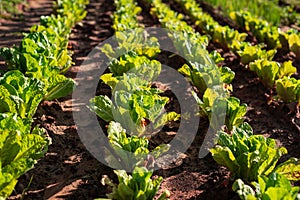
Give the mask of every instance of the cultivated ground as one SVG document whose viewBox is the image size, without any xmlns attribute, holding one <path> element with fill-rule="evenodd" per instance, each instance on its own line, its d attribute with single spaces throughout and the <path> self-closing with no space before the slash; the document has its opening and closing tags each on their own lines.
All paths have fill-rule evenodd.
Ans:
<svg viewBox="0 0 300 200">
<path fill-rule="evenodd" d="M 47 134 L 51 137 L 52 143 L 45 157 L 40 160 L 33 169 L 20 178 L 15 190 L 9 199 L 93 199 L 99 197 L 104 197 L 107 192 L 107 188 L 101 185 L 100 180 L 104 174 L 115 179 L 112 169 L 103 165 L 94 158 L 85 148 L 78 137 L 76 125 L 72 118 L 72 112 L 79 112 L 72 109 L 72 102 L 71 95 L 56 101 L 42 102 L 36 114 L 36 123 L 47 130 Z M 224 64 L 236 72 L 236 76 L 233 82 L 233 95 L 248 105 L 248 111 L 245 119 L 253 128 L 256 133 L 277 139 L 279 145 L 285 146 L 290 153 L 283 157 L 283 161 L 289 157 L 300 157 L 300 134 L 299 130 L 300 120 L 295 117 L 295 112 L 291 111 L 288 106 L 275 102 L 268 104 L 268 97 L 272 92 L 265 88 L 254 74 L 245 69 L 234 55 L 219 48 L 211 43 L 208 49 L 217 49 L 225 58 Z M 167 189 L 171 192 L 171 199 L 177 200 L 190 199 L 239 199 L 231 190 L 232 182 L 229 178 L 229 171 L 215 163 L 210 154 L 202 159 L 198 159 L 198 152 L 208 125 L 207 119 L 201 119 L 197 136 L 191 147 L 168 169 L 156 170 L 155 175 L 163 176 L 162 190 Z M 69 45 L 73 53 L 74 65 L 66 75 L 75 78 L 82 62 L 90 51 L 98 44 L 113 35 L 111 16 L 115 8 L 110 0 L 91 0 L 91 4 L 87 7 L 88 15 L 73 31 Z M 31 0 L 28 8 L 24 13 L 24 18 L 20 20 L 8 20 L 0 19 L 0 47 L 9 46 L 19 43 L 22 37 L 21 32 L 28 31 L 32 25 L 37 24 L 41 15 L 49 15 L 52 10 L 52 0 Z M 141 3 L 143 11 L 139 17 L 140 22 L 147 27 L 159 27 L 159 23 L 149 15 L 148 7 Z M 169 141 L 175 134 L 171 127 L 167 127 L 156 136 L 152 143 L 154 144 L 158 141 Z M 157 59 L 169 66 L 177 68 L 180 62 L 168 59 L 167 54 L 160 54 Z M 293 59 L 293 55 L 287 55 L 279 53 L 275 56 L 278 61 Z M 222 23 L 227 23 L 215 13 L 210 13 Z M 107 87 L 99 88 L 99 93 L 109 93 Z M 180 11 L 179 7 L 171 3 L 173 9 Z M 166 90 L 165 95 L 172 97 L 172 93 Z M 294 62 L 300 72 L 299 63 Z M 3 61 L 0 66 L 4 68 Z"/>
</svg>

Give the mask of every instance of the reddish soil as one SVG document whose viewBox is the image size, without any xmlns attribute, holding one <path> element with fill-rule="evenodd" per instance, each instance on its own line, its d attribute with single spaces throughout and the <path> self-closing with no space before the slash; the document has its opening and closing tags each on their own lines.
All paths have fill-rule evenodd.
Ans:
<svg viewBox="0 0 300 200">
<path fill-rule="evenodd" d="M 35 116 L 36 121 L 41 127 L 45 128 L 52 142 L 45 157 L 39 160 L 35 167 L 20 178 L 15 190 L 9 199 L 92 199 L 102 197 L 108 192 L 107 188 L 101 185 L 100 180 L 104 174 L 115 179 L 112 169 L 100 163 L 88 152 L 78 136 L 77 127 L 73 119 L 72 113 L 77 111 L 72 109 L 72 102 L 71 95 L 56 101 L 46 102 L 41 104 Z M 288 149 L 289 153 L 282 161 L 292 156 L 300 157 L 299 119 L 295 118 L 295 113 L 290 111 L 288 107 L 280 102 L 268 104 L 268 98 L 273 92 L 264 88 L 256 76 L 244 68 L 235 56 L 221 49 L 217 49 L 225 58 L 223 64 L 232 68 L 236 73 L 236 77 L 233 83 L 233 96 L 237 97 L 244 103 L 248 103 L 248 112 L 245 120 L 251 124 L 255 132 L 278 140 L 278 144 L 283 145 Z M 231 192 L 231 184 L 230 175 L 228 170 L 216 164 L 210 155 L 202 159 L 198 159 L 198 152 L 208 125 L 207 119 L 201 119 L 197 136 L 191 146 L 171 168 L 158 170 L 153 173 L 164 177 L 161 191 L 167 189 L 171 192 L 171 200 L 196 199 L 238 199 L 235 193 Z M 111 1 L 99 0 L 91 0 L 88 10 L 88 15 L 80 24 L 75 27 L 71 36 L 70 44 L 75 64 L 66 75 L 75 78 L 82 62 L 90 51 L 99 43 L 113 35 L 111 16 L 115 8 Z M 19 33 L 28 30 L 31 25 L 38 23 L 39 15 L 50 15 L 52 5 L 51 0 L 31 0 L 30 9 L 24 12 L 24 21 L 0 20 L 0 47 L 18 44 L 22 37 Z M 147 27 L 152 26 L 159 26 L 158 22 L 148 14 L 147 6 L 139 2 L 144 10 L 139 18 L 141 23 Z M 169 60 L 163 53 L 158 58 L 174 68 L 179 67 L 177 61 Z M 163 140 L 172 138 L 172 131 L 160 132 L 156 138 Z M 210 44 L 210 49 L 217 48 L 215 44 Z"/>
</svg>

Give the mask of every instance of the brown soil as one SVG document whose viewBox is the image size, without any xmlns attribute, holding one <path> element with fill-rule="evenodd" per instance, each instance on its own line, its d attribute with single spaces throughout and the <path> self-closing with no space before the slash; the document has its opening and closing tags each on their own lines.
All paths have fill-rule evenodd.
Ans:
<svg viewBox="0 0 300 200">
<path fill-rule="evenodd" d="M 91 199 L 102 197 L 108 192 L 107 188 L 101 185 L 100 180 L 104 174 L 115 179 L 112 169 L 105 166 L 99 162 L 86 150 L 77 133 L 77 128 L 72 115 L 72 102 L 71 95 L 56 101 L 46 102 L 41 104 L 35 116 L 36 121 L 41 127 L 45 128 L 52 142 L 45 157 L 39 160 L 35 167 L 20 178 L 15 190 L 9 199 Z M 234 91 L 233 96 L 237 97 L 244 103 L 248 103 L 248 112 L 245 120 L 250 123 L 256 133 L 277 139 L 279 144 L 284 146 L 288 149 L 289 153 L 283 160 L 291 156 L 300 157 L 299 150 L 300 139 L 298 126 L 300 125 L 299 119 L 295 118 L 295 113 L 290 111 L 287 106 L 280 102 L 268 104 L 268 96 L 274 93 L 264 88 L 256 77 L 242 66 L 234 55 L 218 48 L 225 58 L 224 65 L 231 67 L 236 73 L 236 77 L 233 83 Z M 166 189 L 170 191 L 172 200 L 195 199 L 239 199 L 231 190 L 232 181 L 228 170 L 216 164 L 210 155 L 202 159 L 198 159 L 198 151 L 207 128 L 207 119 L 200 119 L 199 132 L 192 145 L 170 169 L 163 169 L 155 171 L 155 175 L 159 175 L 164 177 L 160 192 Z M 114 9 L 111 1 L 99 0 L 91 0 L 88 10 L 88 15 L 80 24 L 75 27 L 71 36 L 70 44 L 75 64 L 66 75 L 74 78 L 81 64 L 93 47 L 113 35 L 111 16 Z M 0 20 L 0 46 L 11 46 L 19 43 L 22 37 L 19 33 L 28 30 L 31 25 L 38 23 L 39 15 L 50 15 L 52 5 L 51 0 L 32 0 L 30 9 L 24 13 L 24 21 Z M 139 18 L 141 23 L 147 26 L 159 26 L 156 20 L 144 11 Z M 166 56 L 162 54 L 158 57 L 170 66 L 178 67 L 177 61 L 168 61 Z M 172 131 L 161 132 L 157 138 L 164 139 L 172 136 Z M 140 2 L 144 10 L 147 6 Z M 213 43 L 209 48 L 215 48 Z"/>
</svg>

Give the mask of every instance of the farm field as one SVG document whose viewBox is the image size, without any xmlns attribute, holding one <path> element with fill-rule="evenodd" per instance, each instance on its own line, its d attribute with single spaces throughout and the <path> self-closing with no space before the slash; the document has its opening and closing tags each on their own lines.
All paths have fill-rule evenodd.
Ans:
<svg viewBox="0 0 300 200">
<path fill-rule="evenodd" d="M 130 28 L 145 27 L 175 29 L 168 37 L 178 37 L 178 43 L 185 40 L 177 31 L 185 28 L 191 37 L 186 40 L 192 45 L 202 41 L 204 45 L 194 46 L 204 48 L 209 52 L 215 52 L 211 59 L 218 62 L 216 68 L 225 68 L 221 72 L 231 77 L 234 71 L 234 78 L 223 79 L 226 84 L 225 93 L 240 100 L 237 107 L 241 112 L 233 116 L 229 113 L 223 133 L 233 135 L 237 127 L 248 127 L 243 122 L 250 124 L 255 135 L 276 139 L 268 142 L 268 147 L 276 144 L 276 158 L 268 163 L 269 168 L 274 168 L 292 158 L 300 158 L 300 115 L 299 111 L 300 95 L 299 71 L 300 67 L 300 39 L 292 45 L 294 34 L 300 37 L 300 33 L 281 34 L 281 40 L 276 40 L 274 35 L 266 34 L 262 36 L 261 32 L 244 23 L 236 24 L 232 18 L 206 3 L 200 3 L 200 10 L 183 3 L 191 1 L 168 0 L 162 1 L 136 0 L 140 10 L 130 12 L 136 17 L 137 23 L 119 24 L 124 19 L 113 17 L 126 11 L 115 12 L 122 4 L 130 5 L 130 1 L 119 1 L 97 0 L 90 0 L 86 6 L 86 16 L 73 21 L 70 26 L 71 33 L 62 41 L 66 44 L 61 46 L 62 51 L 70 51 L 73 64 L 69 66 L 69 59 L 66 55 L 66 62 L 60 61 L 58 56 L 58 63 L 65 63 L 52 76 L 64 75 L 66 81 L 52 87 L 57 88 L 70 88 L 74 82 L 79 83 L 78 72 L 86 67 L 84 61 L 88 59 L 88 55 L 99 43 L 104 42 L 126 26 Z M 45 97 L 40 100 L 39 105 L 34 112 L 17 113 L 23 118 L 33 118 L 32 127 L 37 126 L 46 130 L 42 135 L 51 140 L 51 144 L 42 146 L 46 151 L 40 154 L 34 167 L 19 177 L 14 189 L 7 199 L 86 199 L 107 198 L 106 194 L 111 193 L 110 187 L 102 185 L 103 177 L 108 177 L 117 183 L 118 178 L 111 167 L 99 162 L 80 139 L 74 113 L 80 113 L 70 92 L 55 93 L 50 86 L 42 93 Z M 249 185 L 251 181 L 257 181 L 256 176 L 250 178 L 242 173 L 236 174 L 227 167 L 220 165 L 211 152 L 203 158 L 199 158 L 199 152 L 209 128 L 210 107 L 202 104 L 202 116 L 195 116 L 199 121 L 196 135 L 188 149 L 184 153 L 173 150 L 172 154 L 176 154 L 177 159 L 153 172 L 152 178 L 163 177 L 155 199 L 167 192 L 170 200 L 193 199 L 240 199 L 238 194 L 231 187 L 239 177 Z M 20 32 L 29 32 L 32 26 L 39 24 L 40 15 L 49 16 L 53 11 L 53 0 L 29 0 L 22 19 L 0 19 L 0 48 L 17 46 L 21 44 L 24 37 Z M 152 66 L 154 58 L 160 63 L 176 70 L 180 69 L 192 81 L 191 75 L 181 67 L 189 61 L 169 52 L 157 50 L 157 44 L 153 41 L 148 52 L 143 51 L 135 57 L 143 57 L 147 66 Z M 162 129 L 151 136 L 149 140 L 149 149 L 154 150 L 159 144 L 172 142 L 181 123 L 174 119 L 166 121 Z M 163 84 L 155 81 L 150 87 L 162 90 L 161 97 L 147 87 L 146 93 L 161 99 L 168 98 L 168 102 L 163 105 L 167 111 L 183 114 L 176 95 Z M 278 168 L 278 172 L 286 173 L 293 186 L 300 186 L 300 164 L 297 159 L 286 171 Z M 110 85 L 115 79 L 105 81 L 104 77 L 97 87 L 96 95 L 104 95 L 111 96 L 114 85 Z M 294 91 L 286 89 L 279 90 L 281 83 L 287 79 L 298 80 L 298 85 Z M 8 67 L 2 54 L 0 58 L 0 85 Z M 106 131 L 111 120 L 91 109 L 98 114 L 101 127 Z M 203 97 L 205 89 L 194 83 L 194 88 L 199 99 Z M 182 15 L 173 21 L 171 12 L 166 14 L 163 5 Z M 300 28 L 297 23 L 281 26 L 284 31 L 292 27 L 296 30 Z M 110 72 L 118 79 L 119 83 L 127 82 L 111 68 Z M 194 51 L 195 58 L 190 67 L 202 61 L 198 58 L 198 51 Z M 262 158 L 267 160 L 273 156 L 267 149 L 268 156 Z M 134 128 L 143 135 L 145 129 Z M 179 53 L 181 47 L 171 44 Z M 199 17 L 202 9 L 207 17 Z M 218 30 L 228 33 L 226 36 L 219 34 Z M 283 150 L 278 150 L 277 146 L 286 148 L 287 153 Z M 215 69 L 211 68 L 204 72 L 208 74 Z M 141 127 L 145 128 L 143 120 L 150 117 L 143 117 Z M 0 93 L 0 107 L 4 102 Z M 234 18 L 248 16 L 236 14 Z M 150 165 L 147 157 L 145 166 Z M 125 19 L 132 19 L 130 13 Z M 265 71 L 261 70 L 264 66 L 269 68 Z M 247 128 L 247 137 L 251 137 Z M 253 52 L 247 49 L 255 48 Z M 238 111 L 231 108 L 233 113 Z M 279 99 L 274 99 L 277 94 Z M 243 114 L 243 109 L 248 110 Z M 122 64 L 116 61 L 118 66 Z M 4 120 L 2 114 L 0 120 Z M 176 20 L 187 22 L 181 23 Z M 217 155 L 217 150 L 213 153 Z"/>
</svg>

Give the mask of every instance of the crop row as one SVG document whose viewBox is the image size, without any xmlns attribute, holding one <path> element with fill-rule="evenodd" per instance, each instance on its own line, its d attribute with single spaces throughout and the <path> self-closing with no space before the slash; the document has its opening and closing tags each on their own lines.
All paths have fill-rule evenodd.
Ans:
<svg viewBox="0 0 300 200">
<path fill-rule="evenodd" d="M 51 141 L 45 134 L 45 130 L 36 126 L 32 128 L 33 118 L 39 104 L 44 100 L 50 100 L 63 97 L 72 92 L 75 84 L 73 80 L 62 75 L 69 69 L 72 63 L 71 54 L 67 48 L 68 40 L 72 27 L 86 16 L 85 6 L 88 4 L 88 0 L 64 0 L 55 2 L 54 9 L 55 13 L 50 16 L 42 16 L 40 20 L 40 25 L 36 25 L 32 27 L 29 33 L 26 33 L 19 46 L 15 46 L 11 48 L 0 48 L 0 55 L 5 59 L 7 66 L 7 70 L 1 71 L 0 84 L 0 156 L 0 199 L 4 199 L 11 194 L 17 182 L 18 178 L 34 166 L 38 159 L 42 157 L 46 152 Z"/>
<path fill-rule="evenodd" d="M 24 0 L 2 0 L 0 3 L 0 18 L 5 17 L 10 17 L 10 15 L 14 15 L 21 14 L 17 7 L 17 5 L 21 5 L 26 6 L 27 2 Z"/>
<path fill-rule="evenodd" d="M 246 10 L 250 12 L 258 18 L 261 18 L 275 25 L 282 24 L 288 25 L 299 22 L 299 17 L 298 13 L 294 10 L 295 6 L 293 2 L 273 0 L 271 1 L 262 1 L 258 0 L 244 1 L 232 0 L 228 1 L 216 0 L 206 0 L 202 2 L 205 2 L 216 7 L 222 8 L 222 12 L 226 15 L 228 15 L 232 12 L 242 10 Z M 280 3 L 283 6 L 279 6 Z"/>
<path fill-rule="evenodd" d="M 148 135 L 159 129 L 165 124 L 179 119 L 180 115 L 175 112 L 162 113 L 170 98 L 161 96 L 162 91 L 156 88 L 152 88 L 152 83 L 161 71 L 161 63 L 153 58 L 160 52 L 159 44 L 157 38 L 148 36 L 148 34 L 138 22 L 137 17 L 141 10 L 134 1 L 122 0 L 114 0 L 116 10 L 113 15 L 113 28 L 115 31 L 115 39 L 119 47 L 114 48 L 109 44 L 104 45 L 102 50 L 110 60 L 109 67 L 110 73 L 103 74 L 100 78 L 103 82 L 110 86 L 112 93 L 112 101 L 108 96 L 104 95 L 97 96 L 90 100 L 90 109 L 109 124 L 107 131 L 109 141 L 115 153 L 106 152 L 105 155 L 109 165 L 122 170 L 113 170 L 118 177 L 119 183 L 113 183 L 109 177 L 102 178 L 102 184 L 112 187 L 112 193 L 107 194 L 108 198 L 113 199 L 153 199 L 159 188 L 162 178 L 151 179 L 153 171 L 144 164 L 150 160 L 155 158 L 168 149 L 168 145 L 163 144 L 158 146 L 150 152 L 149 147 Z M 158 199 L 166 199 L 167 194 L 163 193 Z M 126 171 L 132 171 L 132 176 L 126 174 Z"/>
<path fill-rule="evenodd" d="M 203 12 L 199 5 L 193 0 L 185 0 L 183 1 L 176 1 L 182 6 L 185 11 L 195 22 L 202 32 L 210 36 L 213 42 L 220 44 L 224 48 L 230 50 L 238 56 L 243 64 L 247 65 L 250 70 L 255 72 L 265 86 L 272 89 L 275 88 L 278 95 L 274 98 L 280 98 L 286 103 L 295 102 L 300 103 L 300 81 L 292 77 L 291 76 L 298 70 L 293 66 L 291 61 L 287 61 L 282 64 L 272 60 L 276 52 L 277 45 L 284 44 L 286 47 L 289 43 L 290 48 L 298 51 L 299 48 L 295 46 L 297 42 L 293 42 L 292 40 L 300 37 L 296 34 L 291 34 L 282 32 L 278 32 L 276 27 L 267 25 L 269 24 L 265 21 L 254 18 L 244 17 L 235 12 L 235 17 L 237 22 L 242 23 L 246 26 L 248 31 L 251 30 L 260 42 L 264 42 L 270 50 L 263 49 L 264 44 L 252 45 L 248 42 L 244 41 L 247 35 L 246 33 L 240 33 L 236 30 L 231 29 L 229 26 L 222 26 L 209 15 Z M 245 16 L 250 16 L 248 12 Z M 286 40 L 280 39 L 278 38 L 286 38 Z M 279 37 L 280 34 L 283 37 Z"/>
</svg>

